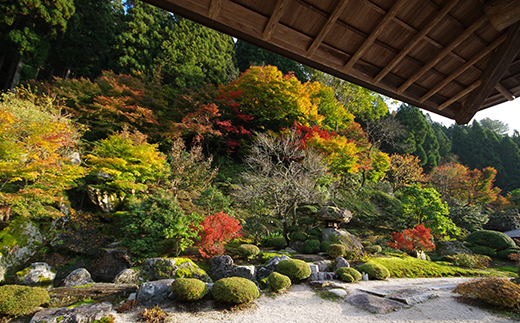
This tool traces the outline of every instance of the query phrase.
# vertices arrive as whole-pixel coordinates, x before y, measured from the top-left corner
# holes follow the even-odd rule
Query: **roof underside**
[[[520,0],[260,0],[144,0],[147,2],[202,24],[385,95],[455,120],[460,124],[469,122],[476,112],[514,98],[520,93]]]

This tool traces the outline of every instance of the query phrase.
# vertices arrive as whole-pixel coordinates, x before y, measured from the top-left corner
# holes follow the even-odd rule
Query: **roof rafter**
[[[267,41],[271,38],[275,28],[282,16],[287,6],[287,2],[290,0],[278,0],[276,4],[276,6],[273,13],[270,18],[264,30],[263,35],[263,39]]]

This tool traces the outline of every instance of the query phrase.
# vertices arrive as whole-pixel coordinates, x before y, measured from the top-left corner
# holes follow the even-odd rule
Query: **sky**
[[[489,118],[493,120],[499,120],[509,125],[509,135],[512,135],[515,129],[520,131],[520,97],[512,101],[508,101],[498,105],[489,108],[482,111],[477,112],[473,119],[467,124],[471,125],[475,119],[478,121],[484,118]],[[455,121],[444,117],[434,113],[423,110],[421,110],[425,113],[429,114],[432,120],[443,124],[448,127],[453,124],[455,124]]]

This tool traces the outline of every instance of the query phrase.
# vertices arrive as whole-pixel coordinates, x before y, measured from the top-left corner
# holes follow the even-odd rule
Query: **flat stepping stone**
[[[402,303],[392,300],[375,296],[373,295],[363,293],[359,293],[351,296],[346,299],[351,304],[355,306],[368,311],[375,314],[385,314],[402,309],[404,306]]]
[[[407,288],[405,289],[358,289],[364,292],[389,299],[395,300],[403,303],[409,305],[413,305],[419,303],[424,302],[430,299],[438,297],[437,294],[428,290],[420,289]]]

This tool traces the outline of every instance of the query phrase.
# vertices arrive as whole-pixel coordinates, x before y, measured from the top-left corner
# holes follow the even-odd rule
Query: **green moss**
[[[346,282],[351,282],[358,281],[362,279],[362,277],[361,273],[357,270],[353,268],[347,267],[341,267],[343,268],[339,268],[336,272],[336,275],[342,280]]]
[[[328,291],[321,291],[323,292],[319,292],[318,295],[319,297],[325,300],[332,301],[337,301],[340,297],[333,293]]]
[[[37,307],[49,302],[50,298],[48,292],[41,288],[16,285],[5,285],[0,287],[0,315],[21,316],[33,313],[37,311]]]
[[[94,286],[95,283],[91,283],[89,284],[81,285],[77,286],[73,286],[70,288],[79,288],[90,287]]]
[[[330,244],[327,249],[327,254],[332,258],[341,257],[345,255],[346,249],[344,245],[340,244]]]
[[[16,245],[23,246],[27,245],[28,241],[28,237],[23,234],[27,225],[33,223],[27,218],[20,216],[11,221],[9,225],[4,230],[0,231],[0,253],[4,254],[8,253],[10,249]]]
[[[175,280],[172,284],[172,291],[175,295],[178,300],[190,302],[200,300],[210,291],[204,282],[198,279],[188,278],[180,278]]]
[[[285,275],[276,272],[272,272],[267,278],[267,282],[271,290],[271,291],[276,292],[282,291],[287,289],[287,288],[291,286],[291,279]]]
[[[213,296],[217,301],[234,304],[245,304],[249,303],[255,299],[259,297],[259,291],[256,285],[251,281],[247,279],[239,277],[230,277],[218,280],[214,285],[212,291]]]
[[[381,280],[385,280],[390,277],[390,273],[389,271],[385,266],[378,263],[370,262],[363,264],[357,268],[358,272],[366,272],[371,279]]]
[[[299,281],[307,278],[310,276],[311,272],[310,266],[304,261],[296,259],[287,259],[289,260],[284,260],[278,263],[276,270],[278,272],[289,277],[293,283],[299,282]]]
[[[259,254],[260,250],[257,246],[250,244],[243,244],[238,247],[237,251],[244,259],[249,260],[253,259],[254,258]]]
[[[466,242],[474,244],[480,246],[484,246],[489,247],[496,250],[502,250],[510,248],[516,248],[516,244],[510,237],[505,234],[501,232],[494,231],[488,230],[480,230],[482,231],[477,231],[470,234],[465,238]]]

